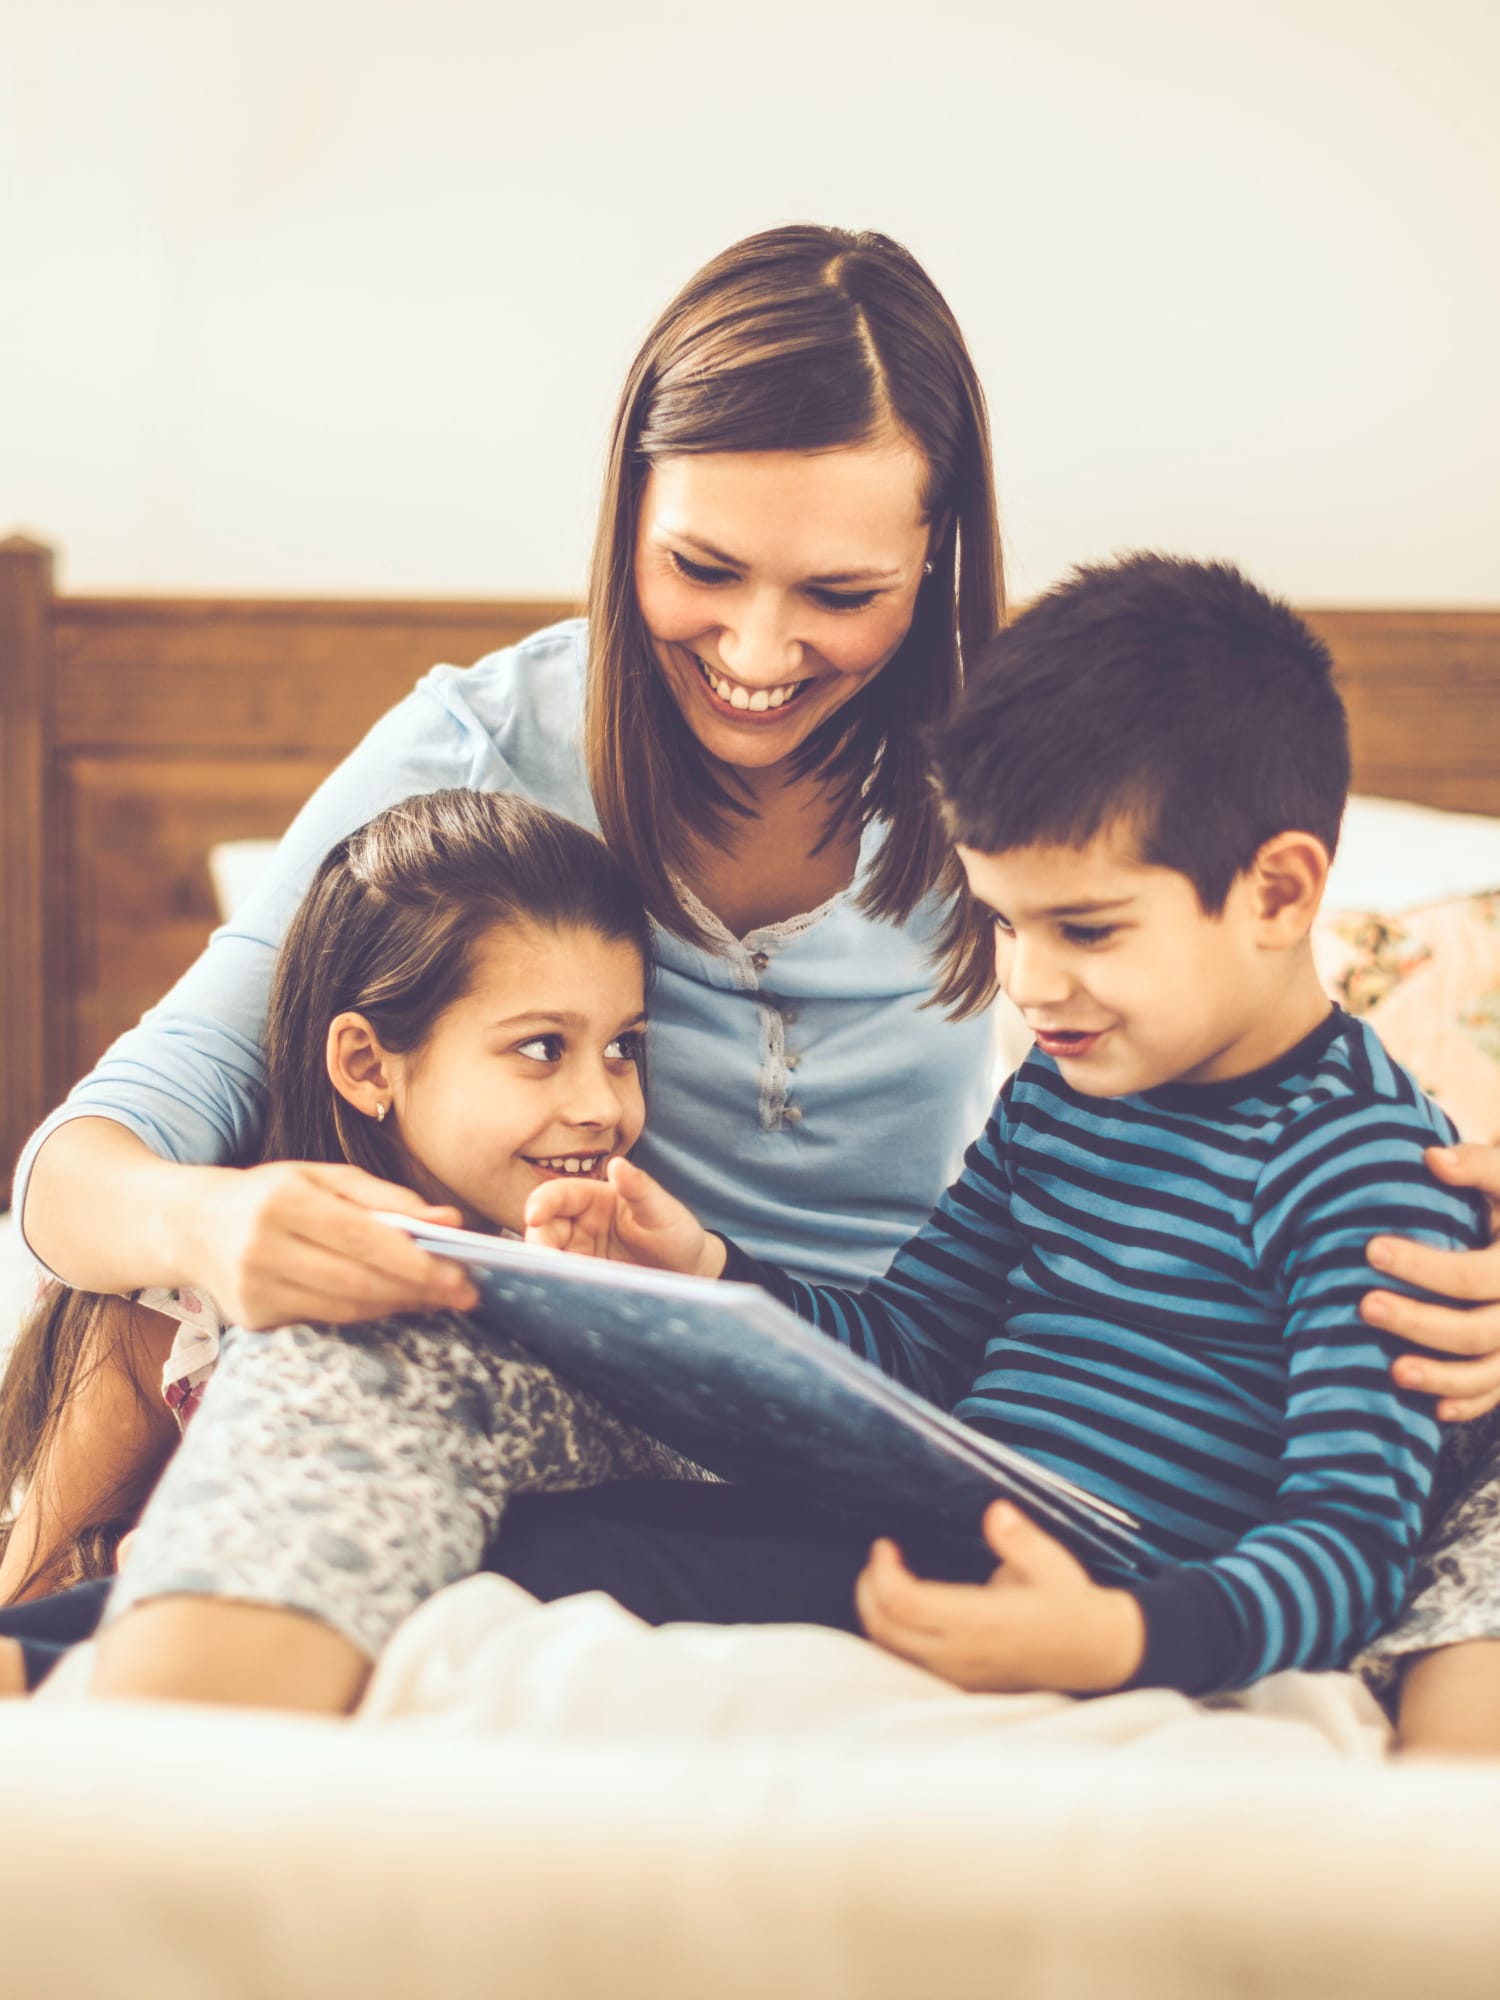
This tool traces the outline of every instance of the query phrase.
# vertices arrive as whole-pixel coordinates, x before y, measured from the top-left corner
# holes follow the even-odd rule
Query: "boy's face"
[[[1085,849],[1037,846],[988,855],[960,845],[957,851],[972,890],[995,913],[998,979],[1070,1086],[1087,1095],[1116,1098],[1174,1081],[1208,1082],[1246,1073],[1280,1050],[1261,1053],[1268,1019],[1267,956],[1260,947],[1249,879],[1238,876],[1219,915],[1205,914],[1193,883],[1174,870],[1142,863],[1123,828],[1102,833]]]

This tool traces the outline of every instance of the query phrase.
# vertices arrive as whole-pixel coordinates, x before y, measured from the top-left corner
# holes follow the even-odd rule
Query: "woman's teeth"
[[[564,1156],[548,1159],[536,1158],[532,1163],[543,1171],[571,1175],[581,1174],[590,1175],[596,1172],[605,1155],[589,1156]]]
[[[779,708],[794,700],[809,683],[805,680],[771,688],[752,691],[720,674],[694,653],[694,658],[706,682],[719,697],[737,710],[757,713]]]

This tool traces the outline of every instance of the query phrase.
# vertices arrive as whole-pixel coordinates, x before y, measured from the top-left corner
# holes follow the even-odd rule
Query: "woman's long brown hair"
[[[360,1012],[391,1053],[408,1052],[426,1041],[440,1015],[468,989],[475,947],[501,925],[584,931],[633,945],[649,966],[649,921],[634,883],[597,837],[580,826],[514,795],[452,790],[417,796],[385,811],[329,852],[293,918],[280,950],[269,1005],[266,1045],[266,1114],[256,1159],[347,1162],[398,1182],[406,1171],[395,1132],[351,1109],[330,1082],[325,1055],[328,1025],[342,1012]],[[144,1404],[157,1391],[140,1383],[134,1303],[50,1284],[17,1336],[0,1387],[0,1557],[16,1524],[11,1509],[42,1468],[73,1400],[101,1367],[119,1366]],[[138,1467],[100,1499],[90,1518],[55,1536],[14,1595],[112,1573],[118,1541],[131,1524],[168,1451],[147,1467]]]
[[[1005,599],[987,414],[980,384],[951,310],[915,258],[887,236],[791,225],[738,242],[698,273],[656,322],[629,374],[614,423],[590,576],[586,751],[593,799],[610,848],[625,857],[660,923],[703,944],[675,885],[704,839],[730,847],[744,806],[715,774],[667,690],[637,605],[632,563],[642,489],[653,461],[678,453],[822,450],[861,444],[893,426],[916,446],[927,466],[924,519],[942,526],[908,634],[883,672],[816,731],[799,753],[799,769],[820,774],[830,799],[829,836],[883,820],[889,832],[859,898],[869,914],[903,922],[933,890],[949,901],[936,1000],[962,1014],[984,1005],[994,992],[992,929],[964,891],[929,780],[920,731],[947,712],[962,685],[963,666],[998,629]]]

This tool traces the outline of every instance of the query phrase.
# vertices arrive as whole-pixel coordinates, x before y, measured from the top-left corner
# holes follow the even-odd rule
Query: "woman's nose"
[[[720,629],[718,654],[724,669],[748,686],[771,688],[784,683],[801,668],[803,648],[794,633],[786,599],[779,594],[756,592],[744,596]]]

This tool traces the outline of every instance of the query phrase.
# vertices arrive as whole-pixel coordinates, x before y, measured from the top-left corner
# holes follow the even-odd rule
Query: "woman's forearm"
[[[255,1329],[299,1321],[351,1323],[407,1312],[470,1309],[478,1296],[462,1267],[419,1248],[409,1235],[378,1218],[389,1210],[452,1224],[460,1220],[457,1210],[432,1206],[409,1189],[346,1164],[272,1162],[245,1169],[164,1162],[124,1127],[102,1118],[78,1118],[58,1127],[38,1150],[24,1196],[22,1230],[34,1254],[75,1289],[104,1293],[188,1285],[205,1288],[227,1320]]]
[[[127,1128],[109,1119],[89,1117],[70,1120],[51,1133],[36,1156],[25,1194],[20,1228],[34,1255],[61,1279],[78,1289],[105,1293],[197,1282],[200,1276],[199,1218],[213,1184],[232,1170],[184,1165],[161,1159]]]

